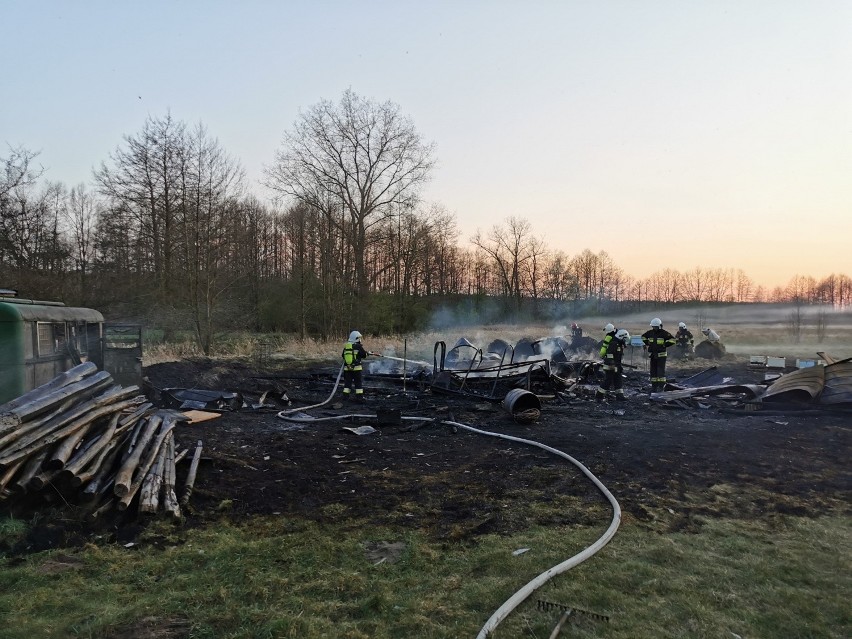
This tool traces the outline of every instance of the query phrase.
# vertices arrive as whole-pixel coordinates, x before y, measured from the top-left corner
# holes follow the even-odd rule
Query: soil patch
[[[815,517],[829,513],[850,513],[852,482],[847,467],[850,438],[850,415],[826,410],[731,416],[720,400],[710,400],[703,409],[665,409],[647,399],[648,372],[631,370],[626,381],[628,402],[608,404],[581,396],[543,396],[541,417],[536,424],[517,424],[499,404],[407,387],[380,377],[366,377],[366,403],[356,409],[332,402],[311,412],[312,424],[289,422],[277,417],[280,410],[324,402],[334,386],[337,367],[288,365],[262,370],[245,361],[190,360],[149,366],[145,370],[152,397],[171,387],[240,392],[247,407],[263,403],[263,407],[223,412],[219,418],[175,429],[178,446],[193,448],[199,438],[204,444],[204,455],[186,521],[187,526],[211,525],[225,517],[238,521],[251,516],[279,516],[286,521],[348,522],[359,530],[372,524],[419,528],[435,539],[461,541],[489,533],[510,533],[534,524],[594,524],[606,519],[609,505],[583,474],[571,464],[540,449],[455,428],[439,421],[456,421],[484,430],[537,441],[570,454],[588,467],[620,501],[626,523],[662,530],[698,530],[703,517],[764,518],[788,514]],[[86,536],[99,535],[103,540],[128,542],[144,528],[145,520],[129,515],[88,527],[71,521],[59,532],[55,521],[46,532],[36,526],[17,552],[76,545]],[[715,363],[720,373],[740,383],[760,382],[764,374],[748,370],[743,360],[728,356]],[[669,378],[685,378],[710,366],[708,362],[672,362]],[[389,412],[435,420],[419,422],[378,419],[374,415]],[[343,427],[374,426],[373,434],[357,435]],[[179,467],[179,483],[188,468],[188,460]],[[40,534],[50,543],[37,543]]]

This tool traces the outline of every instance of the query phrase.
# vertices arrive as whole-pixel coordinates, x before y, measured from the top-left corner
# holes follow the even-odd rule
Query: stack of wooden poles
[[[176,494],[176,465],[189,451],[176,451],[173,428],[187,418],[178,412],[154,408],[135,385],[124,388],[116,384],[108,372],[99,371],[93,363],[83,363],[18,398],[0,406],[0,499],[20,498],[50,485],[87,508],[92,517],[98,517],[114,508],[127,510],[138,493],[139,511],[143,513],[163,512],[174,518],[181,518],[181,505],[187,505],[192,492],[203,443],[198,440],[180,501]]]

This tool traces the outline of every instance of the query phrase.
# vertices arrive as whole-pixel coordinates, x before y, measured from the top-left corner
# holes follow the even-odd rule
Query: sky
[[[0,158],[17,145],[37,152],[47,180],[90,185],[93,171],[130,136],[140,132],[147,118],[167,115],[191,125],[200,122],[243,167],[257,196],[270,195],[259,182],[282,140],[304,110],[324,99],[337,102],[346,89],[379,102],[393,101],[410,117],[424,141],[435,143],[437,164],[422,196],[455,214],[463,246],[478,229],[485,233],[511,216],[526,219],[551,248],[572,255],[585,249],[607,252],[628,274],[641,279],[663,268],[740,268],[763,286],[783,285],[794,275],[852,274],[852,8],[848,0],[653,1],[370,1],[111,1],[4,0],[0,52]]]

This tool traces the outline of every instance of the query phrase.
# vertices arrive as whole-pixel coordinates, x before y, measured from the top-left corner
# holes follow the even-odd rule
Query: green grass
[[[38,553],[19,561],[6,561],[0,575],[0,638],[133,636],[254,637],[428,638],[473,637],[496,608],[526,581],[592,543],[605,527],[538,527],[513,536],[480,538],[475,544],[437,544],[412,531],[369,530],[347,523],[339,528],[273,518],[195,530],[170,530],[163,523],[133,548],[91,545],[76,551]],[[494,637],[548,637],[560,613],[537,611],[534,600],[543,599],[611,616],[609,623],[581,622],[562,634],[573,637],[740,637],[848,637],[852,631],[849,609],[852,526],[848,518],[830,517],[814,520],[789,517],[772,523],[705,520],[698,534],[661,534],[625,524],[609,545],[588,562],[550,581],[498,627]],[[406,548],[399,562],[377,564],[365,556],[364,541],[403,541]],[[163,550],[152,547],[153,539],[167,540]],[[515,558],[511,552],[522,546],[531,550]]]

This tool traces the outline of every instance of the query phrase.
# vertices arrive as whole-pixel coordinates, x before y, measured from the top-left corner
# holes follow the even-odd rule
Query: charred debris
[[[392,356],[364,362],[367,395],[372,411],[383,416],[388,411],[423,410],[438,397],[452,408],[477,410],[485,403],[500,404],[517,423],[533,423],[550,407],[592,401],[603,377],[602,362],[598,354],[598,343],[586,337],[584,343],[572,343],[562,337],[524,338],[513,344],[499,338],[482,347],[463,337],[449,347],[445,341],[435,342],[431,362]],[[642,346],[633,345],[624,353],[624,386],[631,410],[647,410],[651,405],[671,409],[718,409],[734,413],[750,414],[756,411],[846,410],[852,408],[852,359],[835,360],[821,352],[820,360],[797,361],[795,371],[773,357],[754,358],[743,370],[748,384],[723,375],[715,364],[685,379],[670,379],[662,392],[650,393]],[[289,395],[282,385],[286,378],[272,373],[254,378],[261,383],[250,390],[235,386],[221,390],[169,388],[156,390],[163,403],[177,409],[232,410],[280,410],[284,407],[314,404],[316,394],[331,393],[338,371],[334,366],[308,371]],[[333,402],[329,408],[341,409],[344,405]]]

